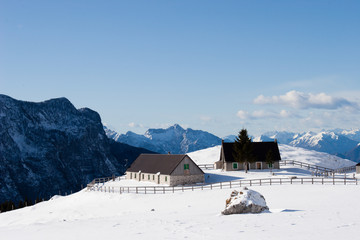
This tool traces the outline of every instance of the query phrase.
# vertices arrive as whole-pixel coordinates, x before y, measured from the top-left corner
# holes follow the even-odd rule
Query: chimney
[[[275,137],[274,142],[277,143],[277,139]]]
[[[222,146],[224,143],[224,139],[222,139],[221,144]]]

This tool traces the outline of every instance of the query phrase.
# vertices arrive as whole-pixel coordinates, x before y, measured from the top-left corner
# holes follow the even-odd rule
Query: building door
[[[256,169],[260,169],[261,171],[262,167],[262,163],[261,162],[257,162],[256,165]]]

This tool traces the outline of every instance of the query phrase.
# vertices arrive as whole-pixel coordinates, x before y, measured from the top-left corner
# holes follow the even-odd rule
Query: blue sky
[[[103,122],[119,132],[133,131],[141,134],[148,128],[166,127],[178,123],[184,127],[206,130],[221,137],[230,134],[235,134],[244,126],[252,136],[266,131],[283,130],[299,132],[324,129],[360,127],[360,1],[212,1],[208,0],[120,1],[0,1],[0,93],[22,100],[41,101],[58,97],[67,97],[77,108],[88,107],[100,113]]]

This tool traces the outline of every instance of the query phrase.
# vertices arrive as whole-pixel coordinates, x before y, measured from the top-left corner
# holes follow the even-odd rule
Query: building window
[[[165,182],[167,182],[167,176],[165,176]]]
[[[189,170],[189,164],[184,164],[184,170]]]
[[[238,163],[233,163],[233,169],[238,169]]]
[[[144,179],[144,174],[142,174],[142,179]]]
[[[273,167],[273,164],[272,163],[268,163],[268,167],[271,168]]]
[[[132,173],[130,173],[130,179],[132,179]]]
[[[155,176],[154,174],[152,179],[155,180]]]
[[[136,180],[136,174],[135,172],[134,177]]]
[[[148,175],[148,180],[150,180],[150,175]]]

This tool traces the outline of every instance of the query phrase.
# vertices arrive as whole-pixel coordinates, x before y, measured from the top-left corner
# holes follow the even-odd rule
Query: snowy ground
[[[145,195],[139,194],[119,194],[95,192],[81,192],[65,197],[61,197],[26,208],[6,213],[0,214],[0,231],[1,239],[56,239],[124,239],[128,237],[132,239],[250,239],[335,239],[343,238],[356,239],[360,225],[360,210],[357,206],[360,195],[359,186],[351,185],[324,186],[318,185],[284,185],[277,186],[250,187],[263,194],[270,209],[269,213],[222,216],[220,212],[225,208],[225,201],[229,196],[232,190],[228,189],[187,192],[179,192],[168,194]]]
[[[356,239],[360,225],[360,210],[357,206],[360,195],[360,185],[273,185],[271,186],[253,186],[249,188],[258,191],[265,197],[270,212],[258,214],[248,214],[224,216],[220,214],[225,207],[225,201],[230,195],[233,189],[223,189],[188,191],[163,194],[126,194],[82,191],[65,197],[55,197],[51,200],[40,203],[34,206],[0,214],[0,240],[33,239],[69,240],[74,239],[146,239],[239,239],[243,238],[250,239],[337,239],[343,238]],[[269,171],[251,170],[247,175],[243,171],[225,172],[218,170],[206,170],[206,183],[251,178],[267,178],[272,176]],[[218,159],[219,153],[219,146],[200,153],[193,153],[189,154],[195,161],[203,163],[207,161],[212,163]],[[310,171],[290,166],[286,166],[279,170],[274,170],[275,177],[306,176],[312,176]],[[108,186],[150,185],[152,183],[123,180],[107,183]],[[318,164],[322,166],[324,162],[329,162],[328,158],[323,156]],[[292,158],[297,156],[291,156],[292,149],[284,149]],[[314,158],[308,157],[309,163],[314,164]],[[349,164],[339,159],[340,164]],[[305,155],[301,151],[298,156]],[[315,152],[315,156],[321,156]]]

